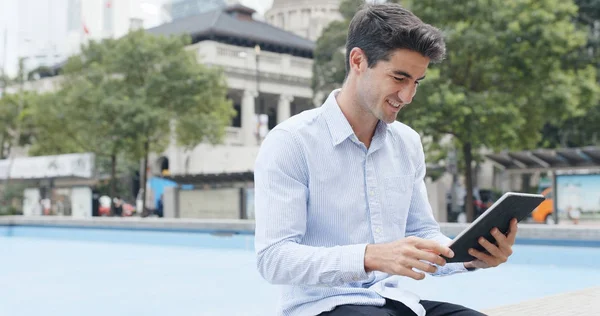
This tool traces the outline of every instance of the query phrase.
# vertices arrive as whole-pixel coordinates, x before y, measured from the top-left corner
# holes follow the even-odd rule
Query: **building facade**
[[[239,5],[229,7],[182,19],[148,30],[149,33],[165,35],[181,33],[185,30],[194,38],[194,43],[188,49],[195,51],[198,57],[198,61],[206,65],[222,67],[225,72],[229,89],[229,97],[233,102],[237,115],[227,129],[227,136],[221,145],[200,144],[192,150],[185,150],[172,143],[164,154],[155,156],[154,174],[159,174],[165,158],[169,161],[169,171],[170,175],[217,174],[237,173],[252,171],[255,159],[262,139],[272,127],[293,115],[314,107],[311,85],[312,71],[312,53],[314,43],[291,33],[253,19],[254,10]],[[194,29],[186,28],[193,25]]]
[[[265,19],[268,23],[300,36],[308,39],[315,42],[321,34],[324,28],[331,22],[342,18],[339,9],[340,0],[273,0],[273,4],[270,10],[265,13]]]
[[[150,33],[160,35],[178,35],[187,32],[193,37],[193,43],[187,49],[195,52],[199,62],[209,66],[218,66],[224,69],[229,90],[228,96],[232,101],[237,114],[227,128],[227,136],[222,145],[201,144],[192,150],[185,150],[172,144],[165,153],[156,153],[156,162],[161,156],[169,159],[170,174],[201,174],[243,172],[252,170],[255,157],[262,139],[272,127],[293,115],[315,107],[311,86],[313,42],[252,18],[253,10],[239,5],[216,10],[207,13],[182,19],[146,30]],[[49,92],[58,89],[61,77],[56,76],[24,82],[24,89],[42,92]],[[18,85],[7,88],[8,92],[18,92]],[[188,25],[193,25],[197,28],[189,30]]]
[[[226,129],[227,133],[223,144],[213,145],[202,143],[189,150],[176,146],[174,139],[164,152],[151,154],[147,179],[161,176],[181,184],[193,184],[195,188],[191,191],[178,188],[165,197],[165,216],[209,218],[216,213],[249,218],[253,216],[252,202],[253,198],[252,186],[254,164],[263,136],[277,124],[296,114],[320,105],[313,102],[313,93],[311,86],[314,42],[269,24],[253,19],[254,10],[238,5],[182,18],[148,30],[151,34],[170,35],[189,34],[194,41],[186,48],[195,53],[199,63],[223,68],[229,89],[228,96],[232,101],[237,115]],[[445,210],[446,196],[450,180],[447,176],[441,181],[427,184],[431,203],[438,212],[435,217],[440,218]],[[25,82],[25,89],[47,92],[57,88],[60,81],[60,76]],[[486,165],[478,174],[479,186],[488,188],[493,168]],[[162,188],[148,195],[148,206],[168,190]],[[231,205],[239,205],[240,210],[233,210]],[[205,190],[218,190],[209,193]],[[217,203],[222,200],[228,203]]]

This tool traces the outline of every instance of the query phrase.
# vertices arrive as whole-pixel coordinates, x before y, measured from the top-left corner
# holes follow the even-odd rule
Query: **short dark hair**
[[[350,23],[346,46],[346,77],[350,71],[349,59],[351,50],[357,46],[365,52],[369,68],[373,67],[381,60],[389,60],[390,55],[394,50],[403,48],[412,50],[420,53],[424,56],[429,58],[431,63],[437,63],[444,59],[446,50],[443,35],[439,29],[425,23],[411,12],[397,4],[391,3],[384,3],[380,4],[365,4],[354,16]]]

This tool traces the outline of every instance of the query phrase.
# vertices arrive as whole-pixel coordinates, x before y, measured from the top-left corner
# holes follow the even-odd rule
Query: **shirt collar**
[[[352,128],[340,108],[337,102],[336,97],[339,93],[341,89],[336,89],[331,92],[326,100],[323,105],[324,109],[323,113],[328,126],[329,131],[332,138],[333,144],[335,147],[341,143],[349,137],[354,134]]]
[[[351,136],[354,135],[354,131],[346,118],[337,102],[336,97],[341,90],[342,89],[336,89],[331,92],[323,105],[324,111],[323,113],[328,126],[329,131],[332,138],[333,146],[337,146],[338,145]],[[378,143],[382,143],[387,133],[388,124],[380,120],[377,125],[372,144]]]

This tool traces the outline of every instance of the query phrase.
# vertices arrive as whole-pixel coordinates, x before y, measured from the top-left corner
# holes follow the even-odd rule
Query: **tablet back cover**
[[[446,258],[446,262],[467,262],[477,259],[468,254],[468,249],[473,248],[486,253],[485,249],[478,242],[478,237],[483,237],[494,244],[495,240],[491,233],[492,228],[497,227],[503,234],[507,234],[511,219],[516,217],[519,222],[524,219],[545,199],[542,195],[508,192],[458,236],[453,241],[450,246],[456,255],[452,258]]]

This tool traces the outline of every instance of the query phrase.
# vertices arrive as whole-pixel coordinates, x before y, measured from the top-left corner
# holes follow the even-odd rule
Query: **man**
[[[284,284],[279,315],[482,315],[465,307],[442,302],[425,301],[403,288],[403,276],[421,280],[426,272],[435,275],[444,275],[500,265],[511,255],[517,227],[513,219],[508,237],[494,231],[497,245],[481,242],[489,253],[471,252],[478,260],[471,262],[446,264],[441,255],[454,256],[446,245],[451,240],[441,233],[428,202],[424,179],[426,169],[420,137],[416,132],[396,120],[397,113],[411,102],[430,62],[440,62],[446,53],[441,31],[424,23],[410,12],[395,4],[366,5],[354,16],[349,28],[346,53],[347,77],[341,89],[333,91],[321,107],[301,113],[280,124],[270,132],[262,144],[255,166],[256,247],[258,271],[271,283]]]

